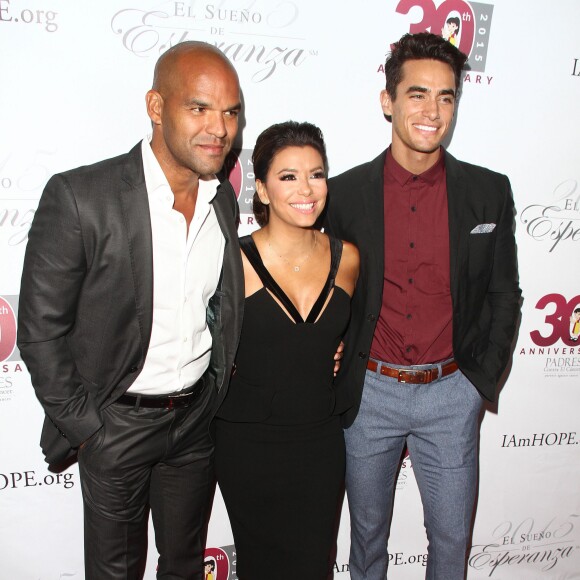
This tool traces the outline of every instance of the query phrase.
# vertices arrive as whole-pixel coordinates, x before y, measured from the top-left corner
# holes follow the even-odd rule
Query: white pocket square
[[[473,234],[481,234],[490,233],[495,229],[496,225],[495,223],[489,223],[485,224],[480,224],[475,227],[470,233]]]

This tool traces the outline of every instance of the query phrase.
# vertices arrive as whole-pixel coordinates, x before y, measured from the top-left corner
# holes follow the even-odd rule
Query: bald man
[[[243,302],[243,277],[236,230],[237,202],[230,183],[216,179],[237,132],[240,103],[239,82],[234,68],[221,52],[206,43],[184,42],[168,50],[156,64],[153,87],[146,95],[146,107],[154,131],[127,154],[53,176],[45,187],[29,236],[21,286],[18,345],[46,415],[40,443],[48,463],[61,466],[78,456],[84,507],[86,579],[142,579],[146,563],[148,514],[152,514],[159,559],[157,578],[202,579],[206,529],[214,489],[213,450],[208,423],[225,394],[240,331]]]

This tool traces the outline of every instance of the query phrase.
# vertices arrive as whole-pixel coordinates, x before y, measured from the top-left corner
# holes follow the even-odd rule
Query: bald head
[[[190,41],[178,44],[166,51],[159,59],[155,68],[153,87],[146,95],[147,112],[152,122],[153,132],[151,146],[172,188],[179,187],[178,183],[202,176],[211,176],[220,170],[236,136],[238,128],[238,117],[241,107],[239,80],[234,67],[221,51],[214,46],[202,42]]]
[[[221,65],[230,70],[237,80],[237,73],[231,63],[223,53],[216,47],[210,44],[199,41],[185,41],[173,46],[160,56],[155,66],[152,89],[162,94],[166,93],[173,90],[180,79],[181,74],[189,67],[198,63]]]

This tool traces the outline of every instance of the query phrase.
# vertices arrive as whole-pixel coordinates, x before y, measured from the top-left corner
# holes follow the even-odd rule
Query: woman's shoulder
[[[343,248],[343,259],[359,262],[360,258],[359,257],[359,252],[357,246],[350,242],[342,240]]]
[[[360,258],[358,248],[353,244],[343,240],[343,251],[341,260],[340,269],[355,282],[358,278],[360,262]]]
[[[358,249],[354,244],[343,240],[338,240],[342,245],[342,253],[336,279],[336,284],[344,290],[350,295],[353,293],[359,273],[359,267],[360,261]],[[326,234],[330,242],[331,238],[337,240]]]
[[[359,260],[359,252],[357,246],[350,242],[343,240],[338,239],[331,235],[323,232],[320,232],[322,236],[326,239],[327,244],[331,245],[334,243],[338,243],[342,245],[342,250],[341,263],[344,261],[349,262],[353,262],[358,264]]]

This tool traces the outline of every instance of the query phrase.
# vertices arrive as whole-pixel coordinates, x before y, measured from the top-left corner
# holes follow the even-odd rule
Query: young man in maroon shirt
[[[445,39],[429,33],[403,36],[386,61],[386,90],[381,92],[381,108],[392,125],[392,145],[374,160],[330,180],[326,231],[357,244],[362,261],[359,282],[354,296],[342,370],[337,377],[337,400],[344,410],[347,450],[347,490],[351,519],[350,577],[354,580],[384,580],[388,561],[387,548],[397,470],[403,449],[407,445],[422,498],[429,546],[426,578],[433,580],[463,580],[476,492],[479,419],[483,398],[493,401],[500,377],[508,364],[520,309],[520,298],[513,227],[514,209],[508,177],[456,160],[440,146],[451,126],[459,92],[461,72],[467,57]]]

